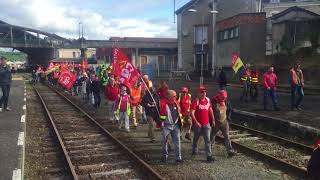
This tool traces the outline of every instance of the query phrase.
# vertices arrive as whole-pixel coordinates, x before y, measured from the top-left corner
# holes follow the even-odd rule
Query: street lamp
[[[201,40],[201,69],[200,82],[200,86],[203,85],[203,78],[204,80],[203,73],[203,66],[204,46],[204,42],[208,39],[204,39],[203,35],[204,33],[204,27],[202,27]],[[189,13],[190,12],[196,13],[198,11],[195,9],[188,9]],[[213,10],[207,12],[213,14],[219,13],[217,11]],[[202,15],[202,25],[204,25],[204,15]],[[213,31],[213,37],[215,33],[214,32],[214,28]],[[214,52],[212,52],[212,56],[214,56]],[[214,46],[214,42],[212,45]],[[213,61],[212,63],[214,63]]]

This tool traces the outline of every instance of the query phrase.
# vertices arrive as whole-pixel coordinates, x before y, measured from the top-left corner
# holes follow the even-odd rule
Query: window
[[[73,58],[76,58],[76,52],[73,52]]]
[[[142,66],[148,63],[147,58],[147,56],[141,56],[140,58],[141,66]]]
[[[231,29],[230,32],[230,36],[228,37],[233,38],[234,38],[234,29]]]
[[[203,44],[207,44],[208,40],[207,42],[208,37],[207,39],[207,33],[208,27],[206,26],[196,26],[195,29],[195,44],[198,45],[202,44],[203,41]]]
[[[239,27],[236,27],[234,30],[234,37],[239,37]]]
[[[228,30],[225,30],[224,33],[224,39],[223,37],[224,40],[228,39],[228,34],[229,34]]]
[[[280,3],[280,0],[270,0],[270,3]]]
[[[158,56],[158,66],[160,71],[161,69],[161,71],[165,70],[165,63],[164,56]]]

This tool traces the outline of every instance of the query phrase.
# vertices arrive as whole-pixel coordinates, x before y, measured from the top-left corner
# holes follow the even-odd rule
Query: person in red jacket
[[[168,86],[165,81],[163,81],[161,82],[161,86],[158,90],[157,93],[160,99],[164,99],[166,96],[168,90]]]
[[[274,67],[272,66],[270,66],[268,72],[264,73],[263,76],[263,80],[264,96],[263,100],[264,110],[267,110],[268,101],[267,100],[268,96],[270,96],[272,100],[273,104],[274,110],[278,111],[281,109],[279,109],[277,104],[278,104],[277,96],[276,91],[278,83],[278,79],[275,73],[274,72]]]
[[[112,77],[110,77],[109,82],[106,86],[105,89],[104,94],[107,101],[107,119],[109,119],[115,121],[114,117],[114,113],[113,109],[114,109],[115,100],[119,97],[119,93],[120,93],[119,87],[116,83],[114,78]]]
[[[190,116],[191,104],[192,97],[190,93],[188,93],[188,88],[186,87],[182,87],[179,94],[178,101],[181,108],[181,110],[182,116],[186,124],[188,124],[187,131],[185,138],[191,141],[191,136],[192,120]]]

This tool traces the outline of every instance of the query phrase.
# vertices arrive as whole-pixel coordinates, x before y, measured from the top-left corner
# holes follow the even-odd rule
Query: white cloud
[[[129,18],[122,18],[106,17],[94,10],[79,8],[73,5],[66,6],[62,3],[58,1],[48,0],[0,0],[0,16],[4,19],[0,19],[11,24],[29,27],[57,34],[64,37],[73,38],[78,38],[78,23],[81,21],[84,27],[84,35],[89,39],[106,39],[111,36],[122,36],[161,37],[176,37],[175,24],[172,23],[171,17],[168,17],[167,23],[160,21],[150,21],[147,19],[142,19],[127,17]]]

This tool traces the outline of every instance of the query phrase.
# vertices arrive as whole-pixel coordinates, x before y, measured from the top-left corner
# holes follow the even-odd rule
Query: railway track
[[[89,115],[75,104],[62,95],[45,86],[41,85],[33,88],[41,101],[54,130],[56,136],[63,151],[64,157],[67,162],[69,171],[72,175],[72,179],[156,179],[162,179],[162,177],[128,148],[115,138]]]
[[[245,127],[234,123],[230,123],[230,136],[232,144],[237,150],[249,156],[252,156],[264,162],[269,163],[271,167],[275,167],[282,171],[292,174],[299,177],[305,178],[307,174],[306,168],[306,163],[310,156],[313,150],[311,147],[295,142],[270,134],[260,131]],[[217,137],[221,140],[223,140],[223,137]]]
[[[273,167],[275,167],[281,170],[300,177],[307,177],[307,172],[306,168],[307,162],[313,150],[311,147],[270,134],[249,128],[236,124],[230,122],[230,136],[231,142],[234,148],[243,153],[252,156],[270,164]],[[224,138],[220,136],[218,137],[221,141]]]

